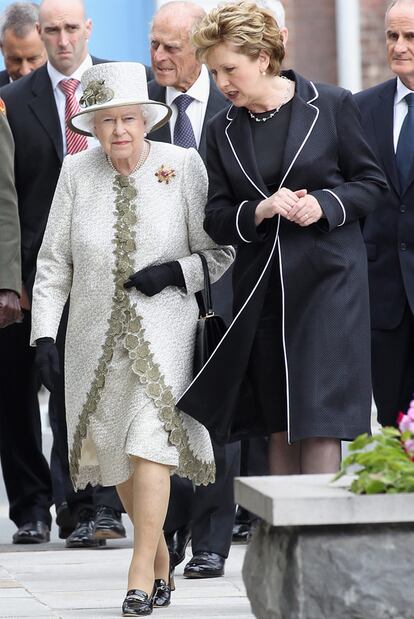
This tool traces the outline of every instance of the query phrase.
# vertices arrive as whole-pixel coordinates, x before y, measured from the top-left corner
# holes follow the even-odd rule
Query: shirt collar
[[[196,81],[192,85],[185,93],[201,103],[205,103],[208,101],[210,88],[210,80],[208,71],[206,66],[202,64],[200,74]],[[183,94],[182,92],[172,87],[166,87],[166,103],[170,106],[176,97]]]
[[[53,90],[56,90],[58,84],[61,80],[73,78],[80,81],[83,73],[92,66],[92,57],[88,54],[84,60],[78,68],[74,73],[68,76],[61,73],[51,65],[50,61],[47,62],[47,69],[52,85]]]
[[[395,105],[399,104],[404,98],[407,94],[413,93],[401,80],[398,76],[397,78],[397,87],[395,97]]]

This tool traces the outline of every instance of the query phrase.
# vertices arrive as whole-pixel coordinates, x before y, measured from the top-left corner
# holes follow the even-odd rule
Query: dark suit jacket
[[[400,323],[408,300],[411,310],[414,314],[414,169],[409,186],[402,189],[399,184],[393,140],[394,99],[396,87],[396,78],[354,95],[362,116],[362,124],[369,142],[386,175],[390,190],[388,198],[375,213],[366,217],[363,227],[363,233],[367,248],[369,272],[371,311],[371,326],[375,329],[393,329]]]
[[[231,108],[218,114],[209,126],[207,137],[207,167],[209,175],[209,194],[204,228],[217,243],[238,245],[233,274],[235,319],[213,355],[176,405],[215,431],[217,441],[266,433],[261,414],[261,395],[249,381],[249,363],[256,338],[266,337],[265,324],[258,326],[272,274],[283,292],[280,310],[283,314],[282,334],[288,396],[286,404],[290,440],[295,441],[310,437],[333,437],[348,439],[369,430],[371,401],[370,350],[367,262],[359,219],[374,210],[388,189],[384,176],[363,136],[357,108],[349,92],[333,86],[310,82],[294,72],[284,72],[296,85],[280,176],[280,185],[292,190],[307,189],[319,202],[326,216],[317,223],[304,228],[277,216],[267,220],[257,228],[255,224],[255,207],[270,194],[258,169],[249,118],[245,108]]]
[[[1,72],[0,70],[0,87],[4,86],[10,83],[10,78],[8,73],[6,70],[2,70]]]
[[[6,104],[7,114],[15,143],[15,176],[21,231],[22,257],[22,276],[26,289],[30,294],[34,281],[36,262],[63,159],[63,143],[59,119],[52,88],[46,65],[37,70],[2,88],[0,92]],[[95,58],[91,58],[94,64],[106,61]]]
[[[210,93],[207,105],[205,117],[198,151],[204,162],[206,161],[206,126],[209,120],[222,109],[230,105],[229,101],[220,93],[213,80],[210,77]],[[166,88],[159,85],[154,79],[148,83],[149,98],[164,103],[166,102]],[[149,137],[153,140],[167,143],[171,143],[171,135],[169,122],[156,131],[152,132]]]

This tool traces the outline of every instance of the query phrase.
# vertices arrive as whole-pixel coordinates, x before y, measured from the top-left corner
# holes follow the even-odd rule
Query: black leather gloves
[[[127,290],[134,287],[146,296],[154,296],[168,286],[176,286],[185,288],[185,283],[183,273],[180,265],[178,261],[173,261],[159,265],[149,266],[131,275],[124,285]]]
[[[57,348],[52,338],[40,338],[36,340],[36,350],[35,363],[40,375],[41,380],[45,387],[51,392],[53,391],[56,379],[60,373],[59,358]]]

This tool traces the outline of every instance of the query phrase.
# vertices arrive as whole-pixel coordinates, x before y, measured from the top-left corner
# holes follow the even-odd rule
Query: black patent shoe
[[[154,586],[150,596],[144,591],[137,589],[132,589],[128,591],[122,606],[122,614],[127,617],[132,616],[146,616],[152,614],[153,610],[154,597],[156,592],[156,587],[154,582]]]
[[[47,524],[41,521],[35,521],[26,523],[17,529],[12,538],[13,544],[24,544],[45,543],[50,541],[50,530]]]
[[[126,537],[126,532],[122,522],[122,518],[121,513],[107,506],[99,505],[96,510],[93,532],[94,539],[117,539]]]
[[[94,526],[94,521],[91,512],[88,510],[82,510],[79,515],[79,519],[73,532],[66,538],[66,548],[95,548],[106,545],[106,539],[95,539],[93,534]]]
[[[186,565],[184,569],[184,577],[189,578],[210,578],[223,576],[224,572],[225,558],[218,554],[213,552],[200,551],[195,553],[193,557]]]
[[[169,580],[168,585],[164,579],[155,579],[155,587],[156,589],[154,597],[153,605],[154,609],[156,608],[160,608],[169,606],[171,601],[171,592],[175,590],[174,573],[174,568],[171,569],[169,576]]]

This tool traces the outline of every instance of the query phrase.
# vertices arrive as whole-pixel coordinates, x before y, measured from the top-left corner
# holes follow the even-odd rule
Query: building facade
[[[285,66],[293,68],[312,80],[342,85],[354,91],[374,85],[386,79],[391,75],[387,66],[385,49],[384,20],[385,10],[389,0],[283,0],[286,10],[286,24],[290,30]],[[87,10],[93,21],[94,27],[90,43],[91,52],[97,56],[110,59],[138,61],[149,63],[149,25],[154,11],[168,0],[90,0],[86,0]],[[350,73],[358,74],[354,80],[343,79],[341,68],[353,62],[355,67],[349,66]],[[208,11],[217,4],[217,0],[194,0]],[[357,7],[358,19],[353,18],[349,10],[352,4]],[[0,11],[8,4],[9,0],[0,0]],[[338,31],[342,30],[342,44],[338,45]]]

